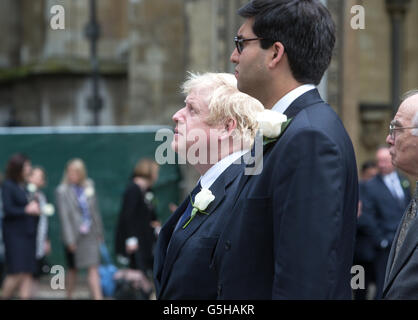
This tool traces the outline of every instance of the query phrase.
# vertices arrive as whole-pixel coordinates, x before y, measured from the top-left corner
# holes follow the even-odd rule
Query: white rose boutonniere
[[[191,217],[190,218],[183,227],[183,229],[187,227],[187,226],[192,220],[195,216],[197,212],[199,212],[208,215],[208,213],[204,211],[215,198],[215,197],[209,189],[205,188],[204,188],[196,195],[194,204],[192,201],[192,203],[193,209],[191,213]]]
[[[90,186],[88,186],[85,190],[84,192],[86,197],[92,197],[94,194],[95,193],[93,188]]]
[[[37,186],[35,184],[31,183],[30,182],[27,186],[27,190],[31,193],[35,193],[37,190]]]
[[[260,129],[264,137],[264,145],[273,141],[277,140],[278,138],[284,131],[291,121],[293,119],[288,119],[286,115],[275,111],[269,110],[264,110],[257,115],[257,121],[259,125],[259,129]]]
[[[52,216],[54,214],[55,210],[53,205],[49,203],[48,203],[44,205],[42,209],[43,214],[47,216]]]

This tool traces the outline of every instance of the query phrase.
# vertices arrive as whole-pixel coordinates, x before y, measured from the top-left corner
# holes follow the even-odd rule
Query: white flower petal
[[[215,198],[215,197],[209,189],[205,188],[203,188],[196,196],[195,198],[194,207],[198,208],[201,211],[205,210],[208,206]]]
[[[263,135],[269,138],[275,138],[279,136],[281,132],[281,127],[283,123],[287,121],[287,116],[281,113],[274,111],[268,110],[264,110],[258,114],[256,119],[259,124],[259,127]]]

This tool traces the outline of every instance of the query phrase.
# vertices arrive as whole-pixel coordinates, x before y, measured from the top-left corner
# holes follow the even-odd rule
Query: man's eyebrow
[[[402,125],[400,121],[396,119],[394,119],[391,123],[396,126],[398,127],[402,127]]]

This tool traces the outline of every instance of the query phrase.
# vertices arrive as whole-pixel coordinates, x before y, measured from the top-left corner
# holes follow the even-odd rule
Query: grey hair
[[[402,102],[412,97],[413,96],[418,95],[418,89],[414,89],[405,93],[402,97]],[[416,111],[411,123],[413,127],[418,127],[418,110]],[[418,128],[412,130],[412,134],[415,136],[418,136]]]
[[[404,94],[403,95],[401,98],[401,103],[408,99],[409,98],[417,94],[418,94],[418,89],[414,89],[409,91]]]

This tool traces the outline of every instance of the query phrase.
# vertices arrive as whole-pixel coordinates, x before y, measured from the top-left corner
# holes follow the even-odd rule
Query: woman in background
[[[6,271],[7,275],[4,281],[2,289],[2,298],[7,299],[12,297],[15,290],[19,287],[19,297],[22,299],[29,299],[32,291],[33,278],[32,274],[36,272],[36,242],[37,228],[40,211],[39,203],[34,199],[32,199],[26,189],[26,182],[31,170],[31,162],[24,154],[15,154],[8,161],[6,172],[6,179],[3,184],[2,189],[3,215],[3,234],[5,249],[5,257]]]
[[[148,277],[152,273],[153,263],[153,247],[155,243],[156,237],[154,233],[154,229],[158,230],[160,224],[157,219],[152,201],[153,195],[151,191],[152,187],[158,179],[159,167],[155,161],[148,159],[144,159],[137,162],[130,180],[123,195],[122,205],[121,209],[116,233],[115,248],[116,254],[129,258],[129,268],[143,271]]]
[[[88,268],[88,284],[94,300],[102,299],[102,295],[98,270],[100,262],[100,245],[103,240],[103,231],[102,222],[97,203],[93,181],[88,178],[86,168],[84,162],[80,159],[72,159],[68,163],[64,172],[63,182],[58,186],[56,193],[56,201],[61,222],[62,233],[65,246],[67,261],[69,267],[67,293],[70,300],[75,286],[78,269]]]
[[[28,186],[27,188],[31,196],[37,200],[40,206],[40,210],[41,214],[39,218],[36,241],[36,252],[37,270],[34,275],[33,292],[36,292],[39,285],[39,279],[45,272],[43,269],[44,266],[48,266],[46,258],[51,253],[51,246],[48,234],[48,228],[49,224],[48,219],[54,212],[53,206],[48,203],[45,195],[42,190],[46,184],[46,174],[44,169],[38,166],[34,166],[28,178]]]

